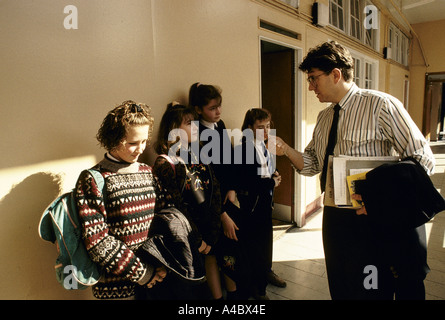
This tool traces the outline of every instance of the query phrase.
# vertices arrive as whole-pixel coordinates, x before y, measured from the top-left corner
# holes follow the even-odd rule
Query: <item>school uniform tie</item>
[[[272,162],[269,151],[267,149],[265,143],[262,143],[263,151],[266,161],[267,166],[270,174],[271,175],[273,174],[272,169]]]
[[[341,108],[339,104],[338,104],[334,106],[334,114],[331,127],[329,134],[328,143],[327,145],[322,172],[320,179],[320,184],[322,192],[324,192],[325,191],[326,179],[328,163],[329,155],[332,155],[337,141],[337,130],[338,124],[339,112]]]
[[[268,173],[270,178],[272,177],[273,173],[273,167],[272,160],[270,156],[270,152],[267,149],[265,143],[262,143],[263,151],[266,160],[266,164],[268,168]],[[271,196],[273,196],[273,189],[271,190],[269,190],[270,197]]]

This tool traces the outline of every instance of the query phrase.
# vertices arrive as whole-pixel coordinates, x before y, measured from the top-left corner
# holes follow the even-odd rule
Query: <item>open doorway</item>
[[[445,140],[444,134],[445,106],[445,73],[428,73],[425,78],[425,101],[424,106],[423,129],[423,134],[431,141]]]
[[[298,51],[294,48],[289,47],[262,39],[261,42],[261,106],[269,110],[272,115],[273,128],[276,129],[277,135],[285,141],[291,146],[296,146],[297,133],[297,102],[296,98],[297,86],[296,67],[298,56]],[[280,173],[282,178],[281,186],[276,189],[274,198],[275,206],[273,214],[273,218],[281,221],[295,223],[299,224],[299,195],[296,191],[297,179],[296,174],[289,162],[285,157],[277,157],[277,169]]]

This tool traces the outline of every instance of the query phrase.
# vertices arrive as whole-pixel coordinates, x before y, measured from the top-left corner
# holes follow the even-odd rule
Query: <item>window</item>
[[[388,41],[388,46],[390,49],[390,53],[388,57],[389,58],[406,66],[408,65],[409,43],[409,38],[397,27],[393,24],[390,24],[388,34],[389,32]]]
[[[262,20],[260,20],[260,28],[261,28],[274,32],[278,33],[285,36],[293,38],[299,40],[301,40],[301,34],[298,33],[278,26],[270,23],[266,21]]]
[[[354,62],[354,75],[353,80],[360,88],[369,89],[377,89],[378,85],[377,81],[378,77],[378,61],[371,58],[367,56],[348,48],[353,58]]]
[[[294,14],[298,12],[298,11],[300,0],[262,0],[264,1],[273,4],[274,6],[286,11]]]
[[[373,64],[369,62],[365,61],[365,72],[364,82],[365,80],[364,87],[366,89],[372,89],[374,88],[373,83],[374,74],[373,71]]]
[[[401,64],[405,65],[406,67],[408,64],[408,60],[409,44],[408,46],[409,41],[407,37],[403,35],[402,37],[401,50]]]
[[[350,23],[351,27],[350,31],[350,35],[360,40],[361,38],[361,26],[360,13],[360,9],[359,0],[351,0],[350,3],[351,4],[350,9],[350,18],[351,16]]]
[[[377,21],[373,21],[371,20],[367,22],[373,22],[371,23],[375,24],[376,28],[372,27],[372,25],[364,28],[364,43],[369,46],[375,49],[376,50],[378,50],[378,43],[377,41],[379,24],[379,20],[378,13],[376,17],[371,17],[371,19],[375,19]],[[372,3],[368,1],[365,3],[367,7],[371,8],[372,4]],[[371,14],[369,11],[367,15]],[[365,19],[369,18],[368,15]],[[367,12],[363,10],[362,10],[362,12]]]
[[[361,83],[360,75],[361,71],[361,60],[353,57],[354,63],[354,76],[353,81],[357,84]]]
[[[298,9],[299,5],[299,0],[281,0],[279,1],[283,2],[288,5],[294,8]]]
[[[330,3],[330,23],[337,28],[343,31],[345,31],[344,24],[344,1],[342,0],[331,0]]]
[[[376,33],[376,29],[368,28],[370,29],[365,29],[365,36],[364,40],[365,44],[375,49],[377,48],[376,41],[376,37],[377,37]]]
[[[409,102],[409,80],[405,79],[404,82],[404,90],[403,103],[405,107],[406,110],[408,110]]]
[[[400,45],[399,39],[400,35],[400,33],[398,29],[396,29],[394,33],[394,39],[393,43],[394,43],[395,50],[392,51],[394,55],[394,60],[399,61],[399,55],[400,51],[398,50]]]
[[[369,46],[375,50],[379,49],[377,36],[378,38],[379,16],[378,9],[368,0],[330,0],[330,25],[340,30],[356,40]]]

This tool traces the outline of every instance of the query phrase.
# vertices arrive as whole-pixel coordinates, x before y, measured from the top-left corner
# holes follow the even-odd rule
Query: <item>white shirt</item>
[[[334,156],[342,155],[355,156],[392,156],[397,155],[403,158],[412,156],[431,174],[434,168],[435,160],[431,149],[423,135],[411,118],[401,102],[390,95],[379,91],[360,89],[354,82],[349,91],[339,103],[341,107],[338,124],[337,141],[334,151]],[[312,139],[303,153],[304,166],[300,173],[307,176],[312,176],[322,171],[323,162],[334,111],[335,103],[321,111],[318,116]]]
[[[214,122],[209,122],[203,119],[200,119],[201,124],[205,126],[206,128],[211,129],[212,129],[212,130],[216,128],[215,125],[216,127],[216,123]]]
[[[257,152],[258,158],[258,159],[260,166],[258,174],[260,174],[262,179],[263,178],[271,178],[271,177],[273,173],[271,167],[273,167],[268,165],[264,150],[265,146],[264,141],[254,139],[255,142],[254,145]],[[266,149],[269,160],[272,165],[272,158],[270,152]]]

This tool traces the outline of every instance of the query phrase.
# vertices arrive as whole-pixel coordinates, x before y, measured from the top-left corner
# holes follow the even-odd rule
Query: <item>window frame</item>
[[[365,7],[369,5],[373,5],[371,1],[367,0],[329,0],[329,26],[345,34],[351,38],[369,47],[375,51],[379,51],[379,33],[374,29],[366,30],[364,23],[366,17],[364,11]],[[378,21],[380,21],[380,11],[378,11]],[[341,7],[342,14],[339,12]]]
[[[378,84],[379,76],[378,78],[379,66],[379,61],[368,56],[352,49],[348,48],[354,60],[354,74],[353,78],[358,87],[366,89],[374,90],[378,90]]]
[[[361,4],[360,0],[349,0],[349,6],[350,4],[349,13],[350,18],[349,21],[349,35],[359,40],[360,41],[362,41],[362,29],[362,23],[361,23],[363,16],[362,18],[361,11]],[[358,14],[358,17],[355,15]]]
[[[330,25],[339,30],[343,32],[346,32],[345,21],[345,5],[347,0],[331,0],[329,2],[329,21]],[[333,13],[333,12],[334,8],[336,12],[335,17],[337,20],[334,24],[333,18],[334,20]],[[339,17],[341,16],[342,26],[339,26]],[[340,15],[339,11],[339,7],[343,13]],[[339,2],[341,1],[342,3],[340,6]]]
[[[294,9],[298,9],[299,7],[299,2],[301,1],[297,0],[277,0],[275,1],[281,2],[290,7]]]
[[[390,54],[388,58],[401,64],[406,67],[409,65],[408,56],[409,58],[410,39],[401,29],[397,27],[394,23],[390,22],[388,29],[388,47],[390,50]]]

